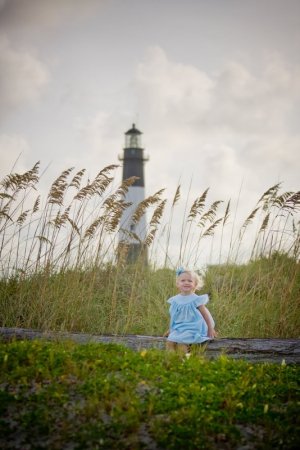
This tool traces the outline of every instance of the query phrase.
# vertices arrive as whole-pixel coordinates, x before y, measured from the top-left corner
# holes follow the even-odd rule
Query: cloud
[[[210,73],[193,66],[180,64],[169,59],[164,51],[158,46],[150,49],[136,71],[136,88],[140,115],[147,127],[149,153],[151,159],[147,170],[162,168],[161,179],[179,178],[184,173],[202,181],[205,185],[213,187],[217,195],[232,197],[237,192],[242,181],[249,184],[250,193],[254,182],[256,191],[271,186],[274,181],[290,181],[295,184],[298,161],[297,152],[300,142],[300,135],[295,129],[292,137],[290,131],[290,123],[295,114],[299,116],[299,97],[300,87],[299,66],[289,66],[277,55],[269,55],[260,74],[237,62],[229,62],[216,73]]]
[[[20,136],[14,135],[1,134],[0,137],[0,178],[3,178],[12,171],[20,173],[24,172],[28,170],[28,166],[26,166],[26,159],[28,156],[29,150],[29,146],[27,140]],[[17,165],[17,169],[13,169],[15,164]]]
[[[63,23],[67,19],[73,18],[81,19],[90,15],[99,4],[99,0],[85,0],[83,3],[82,0],[61,0],[57,1],[49,0],[0,0],[0,24],[5,30],[17,27],[32,27],[44,30],[45,27],[55,27]],[[105,0],[101,2],[106,4]]]
[[[49,72],[44,64],[33,54],[26,50],[17,50],[12,47],[6,36],[0,35],[0,65],[1,69],[0,78],[0,95],[1,99],[0,116],[3,117],[17,109],[23,104],[28,103],[32,103],[38,100],[50,78]]]
[[[255,75],[239,63],[229,63],[215,77],[215,86],[211,108],[205,122],[206,126],[215,127],[226,127],[239,134],[245,134],[254,133],[264,135],[286,129],[286,119],[293,105],[299,105],[300,81],[300,68],[296,66],[288,68],[278,56],[268,60],[262,73]]]
[[[213,80],[204,72],[190,65],[185,65],[169,61],[164,51],[159,47],[153,47],[148,50],[145,60],[137,66],[136,79],[137,94],[139,101],[139,107],[143,112],[147,114],[146,121],[152,121],[156,116],[160,121],[163,120],[174,125],[174,122],[187,123],[197,115],[204,115],[209,107],[211,100],[211,92],[213,88]]]

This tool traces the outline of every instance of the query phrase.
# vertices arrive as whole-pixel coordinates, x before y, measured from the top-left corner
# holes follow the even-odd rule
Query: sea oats
[[[74,221],[69,216],[67,219],[69,223],[70,223],[72,227],[76,232],[79,236],[80,234],[80,230]]]
[[[125,210],[133,203],[129,202],[125,202],[124,200],[112,201],[110,198],[110,202],[106,203],[105,208],[106,209],[105,216],[105,230],[111,233],[114,232],[117,228],[119,224],[123,214],[124,210]]]
[[[116,169],[121,166],[113,164],[112,164],[110,165],[109,165],[104,168],[97,174],[96,179],[103,177],[101,176],[106,176],[106,173],[111,172],[111,171]]]
[[[0,199],[5,199],[14,200],[14,196],[9,194],[5,192],[0,192]]]
[[[258,201],[258,204],[266,200],[264,199],[269,199],[271,197],[275,197],[273,196],[278,194],[277,193],[281,185],[281,183],[278,183],[276,184],[268,189],[269,190],[265,191]]]
[[[218,207],[222,202],[223,201],[216,201],[210,206],[209,210],[204,213],[201,217],[199,223],[198,221],[198,226],[199,226],[203,227],[207,221],[211,223],[215,218]]]
[[[160,200],[160,197],[164,190],[165,189],[161,189],[153,195],[148,197],[141,202],[140,202],[135,211],[131,219],[134,224],[138,223],[141,218],[145,213],[146,209],[150,206],[156,203]]]
[[[10,221],[13,222],[13,218],[8,214],[9,210],[9,206],[7,205],[5,205],[0,211],[0,220],[1,218],[5,218],[5,219]]]
[[[54,182],[53,182],[48,195],[48,200],[49,204],[55,204],[62,205],[63,203],[64,195],[67,188],[68,187],[67,178],[74,168],[70,168],[66,170],[65,170],[58,176]]]
[[[155,209],[151,219],[150,222],[150,227],[155,226],[153,225],[158,225],[163,214],[167,201],[166,199],[165,199],[160,202],[160,203]]]
[[[269,222],[270,217],[270,213],[267,213],[266,216],[265,216],[261,226],[259,230],[259,234],[260,233],[266,230],[267,227]]]
[[[150,231],[146,237],[146,239],[144,241],[144,246],[145,244],[148,248],[150,246],[154,239],[155,235],[157,231],[157,228],[155,228],[151,230]]]
[[[104,177],[97,179],[96,178],[92,184],[94,191],[94,193],[98,194],[100,196],[104,195],[103,194],[114,179],[113,177],[102,176]]]
[[[138,235],[135,233],[123,228],[120,228],[120,230],[123,234],[127,236],[127,238],[136,240],[137,242],[142,243],[142,242]]]
[[[94,186],[93,184],[88,183],[86,186],[82,187],[74,197],[74,200],[79,200],[88,199],[95,193]]]
[[[92,224],[88,227],[84,233],[83,238],[84,239],[89,238],[89,239],[93,237],[98,228],[101,223],[103,223],[104,219],[103,217],[99,217],[95,219]]]
[[[56,216],[51,222],[56,228],[60,228],[62,226],[67,222],[69,218],[70,206],[69,207],[68,206],[62,214],[59,210]]]
[[[300,191],[294,193],[290,193],[292,194],[286,198],[284,206],[285,209],[290,209],[296,211],[294,212],[298,212],[300,208]]]
[[[39,194],[35,201],[32,212],[35,213],[38,211],[40,203],[40,196]]]
[[[175,193],[172,203],[172,207],[174,207],[177,202],[179,201],[180,197],[180,191],[181,187],[179,184],[178,186]]]
[[[205,203],[207,195],[209,188],[207,188],[200,197],[196,198],[192,206],[188,215],[188,219],[186,220],[190,221],[195,219],[197,215],[201,213],[205,205]]]
[[[42,235],[38,235],[34,237],[40,241],[40,242],[45,243],[51,244],[51,241],[46,237]]]
[[[139,177],[133,176],[124,180],[120,186],[116,191],[115,193],[116,197],[120,196],[124,197],[128,191],[129,187],[131,187]]]
[[[204,231],[203,236],[203,237],[207,236],[211,236],[213,235],[215,230],[220,223],[222,222],[223,218],[220,218],[215,221]]]
[[[229,200],[226,207],[225,213],[223,219],[223,225],[225,225],[230,215],[230,207],[231,201]]]
[[[252,222],[255,217],[257,213],[260,209],[260,207],[258,207],[254,209],[249,215],[244,222],[241,228],[243,229],[247,227]]]
[[[293,193],[294,192],[286,192],[274,198],[273,205],[279,208],[283,208],[286,203],[287,199],[291,197]]]
[[[78,191],[80,188],[80,186],[82,178],[86,170],[87,169],[81,169],[81,170],[77,172],[71,181],[69,185],[69,187],[75,187]]]
[[[23,224],[25,221],[30,211],[31,210],[27,210],[23,212],[19,215],[19,216],[16,221],[19,226],[23,225]]]

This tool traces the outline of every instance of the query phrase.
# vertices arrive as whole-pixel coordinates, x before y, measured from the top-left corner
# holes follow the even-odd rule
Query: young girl
[[[209,300],[208,294],[200,295],[195,294],[195,290],[200,287],[201,282],[199,276],[195,272],[181,268],[176,271],[176,285],[180,293],[168,299],[170,316],[170,329],[165,335],[167,338],[167,349],[174,351],[179,350],[180,352],[189,353],[190,348],[190,344],[200,344],[216,337],[216,333],[214,329],[214,320],[205,305]]]

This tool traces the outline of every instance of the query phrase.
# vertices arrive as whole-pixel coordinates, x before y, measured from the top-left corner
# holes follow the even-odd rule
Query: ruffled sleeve
[[[194,301],[195,306],[198,307],[202,305],[206,305],[209,301],[209,297],[208,294],[205,294],[201,295],[197,296],[197,297]]]

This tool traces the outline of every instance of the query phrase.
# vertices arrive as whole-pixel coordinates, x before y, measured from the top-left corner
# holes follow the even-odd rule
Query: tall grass
[[[136,224],[146,212],[149,218],[142,247],[148,252],[149,264],[145,266],[143,254],[134,264],[126,264],[126,245],[120,246],[119,239],[120,224],[123,212],[129,205],[126,201],[126,193],[135,180],[131,178],[115,186],[115,164],[101,170],[93,180],[84,180],[85,169],[73,174],[73,167],[64,171],[54,180],[44,200],[38,193],[39,163],[23,174],[9,174],[0,182],[0,322],[2,326],[18,326],[45,329],[110,333],[162,334],[168,326],[167,298],[175,292],[173,269],[179,264],[202,270],[205,280],[205,289],[212,293],[211,308],[221,336],[268,337],[297,337],[299,332],[299,313],[298,308],[300,297],[299,253],[300,249],[299,220],[300,192],[281,192],[281,185],[277,184],[265,191],[240,227],[235,221],[230,225],[231,201],[208,200],[209,189],[204,190],[195,200],[181,202],[181,185],[178,186],[172,199],[168,200],[163,189],[148,197],[137,207],[133,217]],[[181,216],[180,224],[174,220],[175,214]],[[130,235],[139,242],[139,236]]]

